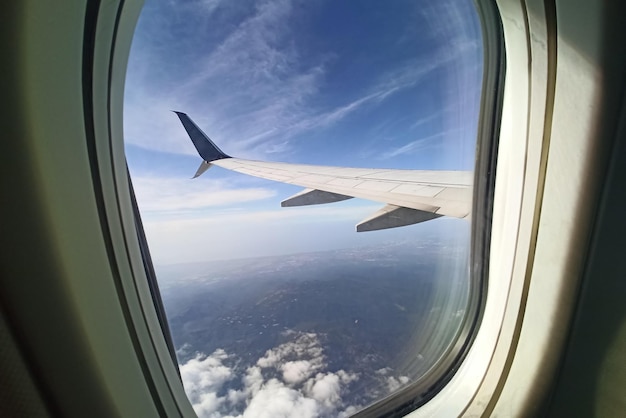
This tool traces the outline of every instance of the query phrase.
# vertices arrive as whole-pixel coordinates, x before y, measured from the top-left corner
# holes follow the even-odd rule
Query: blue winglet
[[[182,112],[174,111],[172,112],[176,113],[188,134],[199,154],[206,162],[209,162],[230,157],[219,149],[203,131],[190,119],[188,115]]]

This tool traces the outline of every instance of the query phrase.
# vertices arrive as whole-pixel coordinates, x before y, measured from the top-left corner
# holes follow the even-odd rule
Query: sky
[[[442,218],[414,226],[356,234],[354,225],[382,207],[380,203],[354,199],[333,204],[281,209],[280,201],[302,190],[297,187],[246,176],[215,167],[196,179],[190,180],[201,161],[173,110],[186,112],[225,153],[240,158],[349,167],[472,170],[482,77],[482,43],[473,3],[469,0],[360,2],[278,0],[264,1],[191,0],[187,1],[147,0],[137,25],[128,66],[124,107],[124,130],[127,159],[153,260],[157,265],[274,255],[381,244],[445,230],[463,221]]]

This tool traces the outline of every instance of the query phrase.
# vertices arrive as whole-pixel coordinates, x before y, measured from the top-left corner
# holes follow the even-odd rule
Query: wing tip
[[[231,157],[219,149],[211,140],[195,123],[186,113],[178,111],[172,110],[178,117],[183,126],[199,154],[206,162],[209,162],[225,158],[229,158]]]

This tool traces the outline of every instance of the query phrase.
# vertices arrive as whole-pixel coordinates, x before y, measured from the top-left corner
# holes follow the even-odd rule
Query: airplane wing
[[[336,202],[356,197],[385,203],[386,206],[356,226],[358,232],[398,227],[422,222],[444,216],[466,218],[470,217],[472,194],[472,172],[463,171],[409,170],[351,168],[256,161],[230,157],[219,149],[185,113],[175,111],[203,160],[194,177],[197,177],[214,165],[249,175],[304,187],[303,191],[281,202],[282,207],[299,206]]]

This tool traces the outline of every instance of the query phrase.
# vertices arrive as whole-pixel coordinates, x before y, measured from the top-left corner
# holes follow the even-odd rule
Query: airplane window
[[[184,388],[198,416],[350,416],[371,405],[437,381],[450,371],[450,362],[468,338],[462,326],[473,319],[470,279],[472,185],[483,76],[483,44],[479,18],[472,0],[377,2],[350,3],[252,0],[244,2],[147,0],[134,36],[126,80],[124,122],[127,160],[172,336]]]

